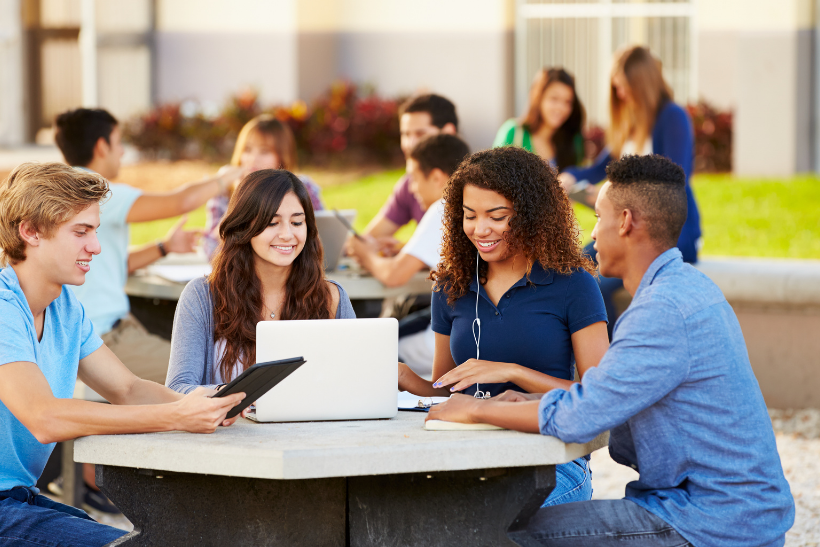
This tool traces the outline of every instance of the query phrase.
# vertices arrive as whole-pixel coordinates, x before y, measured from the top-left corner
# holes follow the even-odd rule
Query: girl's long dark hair
[[[582,152],[576,144],[580,138],[585,115],[584,109],[578,97],[573,76],[562,68],[552,68],[544,67],[534,79],[530,93],[528,110],[522,121],[522,125],[531,133],[537,132],[543,123],[543,118],[541,114],[541,102],[546,91],[553,83],[561,83],[570,87],[573,93],[573,105],[571,114],[563,124],[552,134],[552,142],[555,153],[555,161],[560,172],[571,166],[577,165],[584,159],[578,155]]]
[[[331,318],[332,296],[324,277],[322,244],[319,239],[311,199],[303,183],[293,174],[284,170],[261,170],[248,175],[240,184],[219,227],[221,242],[213,262],[213,270],[208,279],[213,301],[214,341],[225,340],[225,352],[218,366],[225,381],[230,381],[236,363],[241,361],[242,371],[255,364],[256,326],[262,318],[263,303],[262,284],[257,274],[251,239],[265,230],[277,212],[285,195],[293,191],[304,209],[307,237],[304,247],[292,264],[286,284],[286,295],[279,317],[283,320]]]

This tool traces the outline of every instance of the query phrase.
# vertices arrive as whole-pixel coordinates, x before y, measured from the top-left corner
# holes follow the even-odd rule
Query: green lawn
[[[730,175],[697,175],[694,179],[694,190],[700,207],[704,237],[703,255],[749,256],[820,259],[820,178],[813,176],[799,176],[786,180],[734,178]],[[358,213],[355,225],[360,231],[377,212],[404,171],[392,170],[365,177],[355,182],[330,186],[323,191],[323,199],[328,207],[357,209]],[[136,245],[161,238],[174,223],[175,219],[132,225],[132,243]],[[595,221],[592,211],[576,204],[576,212],[587,242]],[[188,227],[204,226],[205,218],[204,207],[189,214]],[[414,227],[406,226],[398,234],[398,238],[406,241]]]

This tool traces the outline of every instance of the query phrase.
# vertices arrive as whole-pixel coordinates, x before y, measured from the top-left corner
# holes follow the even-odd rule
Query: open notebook
[[[477,423],[469,424],[456,422],[452,422],[440,420],[429,420],[425,422],[424,429],[430,431],[477,431],[502,430],[505,428],[485,423]]]

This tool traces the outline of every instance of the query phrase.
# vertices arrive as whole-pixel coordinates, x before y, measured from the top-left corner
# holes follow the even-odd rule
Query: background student
[[[230,165],[240,167],[243,175],[263,169],[283,169],[294,173],[297,167],[297,154],[295,138],[289,127],[270,115],[260,115],[247,122],[238,135]],[[211,259],[219,243],[218,232],[219,223],[227,211],[229,201],[241,177],[237,177],[226,191],[210,199],[206,204],[207,213],[203,241],[203,246],[207,256]],[[315,211],[325,209],[321,200],[321,188],[307,175],[298,175],[309,193]]]
[[[514,145],[535,153],[560,171],[581,163],[584,158],[584,142],[582,131],[585,116],[583,107],[576,93],[574,78],[562,68],[551,68],[545,67],[537,72],[530,90],[528,108],[522,119],[510,119],[501,126],[493,143],[493,147]]]
[[[240,167],[230,167],[215,177],[186,185],[172,192],[148,194],[125,184],[111,184],[110,198],[102,204],[99,234],[102,250],[84,285],[75,289],[75,293],[85,309],[97,333],[120,360],[139,377],[164,384],[170,353],[170,342],[150,333],[129,313],[130,305],[124,289],[128,274],[153,262],[170,252],[191,253],[202,231],[183,231],[184,218],[173,228],[165,240],[129,252],[129,224],[174,217],[196,209],[212,197],[224,191],[229,183],[241,173]],[[117,178],[123,153],[120,128],[116,119],[105,110],[80,108],[57,116],[55,139],[67,163],[99,174],[109,181]]]
[[[783,472],[766,406],[753,372],[741,329],[733,310],[713,281],[682,261],[681,252],[675,247],[687,217],[687,197],[684,170],[662,156],[627,156],[610,165],[596,204],[598,221],[592,234],[602,275],[621,278],[634,300],[618,322],[612,344],[598,366],[588,371],[581,384],[540,394],[509,393],[487,402],[460,395],[431,409],[427,419],[491,423],[507,428],[553,436],[569,443],[587,443],[603,431],[610,431],[609,451],[615,461],[639,471],[640,477],[627,485],[624,499],[587,501],[541,509],[528,524],[532,545],[557,546],[630,546],[737,545],[781,546],[794,521],[794,502]]]
[[[417,143],[425,138],[441,133],[455,135],[458,131],[458,120],[454,104],[443,96],[432,94],[413,96],[399,108],[401,140],[401,148],[406,158]],[[363,235],[366,239],[377,242],[382,253],[388,256],[396,255],[401,244],[392,237],[398,229],[413,220],[420,222],[425,212],[425,208],[415,197],[410,188],[411,178],[407,172],[396,184],[391,195],[385,204],[364,230]]]
[[[444,230],[441,259],[433,275],[436,281],[432,304],[432,328],[435,333],[435,356],[433,364],[433,382],[424,380],[399,363],[399,388],[421,396],[447,395],[457,392],[495,396],[508,389],[538,393],[573,386],[576,364],[580,377],[596,366],[608,347],[605,310],[597,284],[591,274],[595,266],[579,246],[577,222],[568,199],[551,168],[537,156],[519,148],[503,147],[477,153],[465,160],[452,177],[445,193]],[[545,503],[552,504],[591,498],[591,488],[587,457],[557,467],[557,487]]]
[[[209,276],[192,280],[184,289],[178,303],[173,327],[171,360],[166,385],[178,392],[187,393],[202,385],[214,387],[227,383],[256,362],[256,325],[260,321],[311,319],[351,319],[355,317],[348,295],[341,286],[324,278],[323,251],[318,235],[310,194],[299,178],[287,171],[266,169],[253,172],[240,183],[219,226],[219,236],[222,242],[213,260],[213,271]]]
[[[67,285],[82,285],[90,269],[96,268],[100,247],[96,231],[100,224],[100,202],[108,193],[108,184],[101,176],[57,163],[23,164],[0,186],[0,305],[0,540],[2,544],[97,546],[105,545],[124,535],[123,531],[96,523],[83,511],[53,501],[39,494],[36,484],[57,442],[90,435],[181,430],[202,433],[213,432],[219,424],[228,425],[235,420],[225,420],[226,413],[244,397],[242,393],[215,400],[207,396],[214,392],[202,389],[183,397],[161,385],[137,377],[124,366],[96,334],[88,315]],[[77,377],[114,404],[102,404],[72,398]]]
[[[413,235],[396,256],[382,257],[377,243],[353,239],[349,242],[348,251],[364,268],[385,285],[390,287],[403,285],[416,273],[426,268],[433,269],[439,260],[442,237],[442,222],[444,207],[442,197],[450,176],[469,153],[468,145],[457,136],[444,133],[429,137],[421,141],[408,153],[407,172],[411,180],[410,187],[415,198],[426,210]],[[421,376],[429,378],[432,371],[434,345],[433,334],[429,327],[429,307],[414,313],[409,321],[400,323],[399,355],[402,360]]]
[[[688,211],[686,220],[677,243],[685,262],[696,263],[701,232],[699,212],[690,181],[693,168],[694,152],[694,135],[691,121],[685,109],[674,102],[671,89],[663,77],[660,61],[653,56],[646,47],[631,45],[616,54],[611,80],[610,112],[611,116],[607,137],[607,145],[593,165],[587,168],[570,168],[560,175],[563,186],[568,189],[577,181],[586,180],[596,185],[605,179],[607,165],[614,160],[630,154],[646,155],[654,153],[664,156],[683,168],[685,174]],[[623,286],[621,280],[601,278],[600,283],[610,321],[609,325],[610,335],[616,319],[616,314],[612,296],[615,291]],[[589,188],[589,202],[594,204],[599,185]],[[595,252],[590,244],[586,249],[594,259]]]

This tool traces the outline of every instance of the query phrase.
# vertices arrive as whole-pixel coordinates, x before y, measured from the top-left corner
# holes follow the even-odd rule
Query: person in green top
[[[569,167],[577,165],[584,159],[584,143],[581,131],[584,120],[584,109],[577,95],[573,76],[561,68],[550,68],[544,67],[537,73],[531,86],[528,110],[521,119],[510,119],[501,126],[493,143],[493,147],[513,145],[523,148],[538,155],[548,162],[560,172]]]

